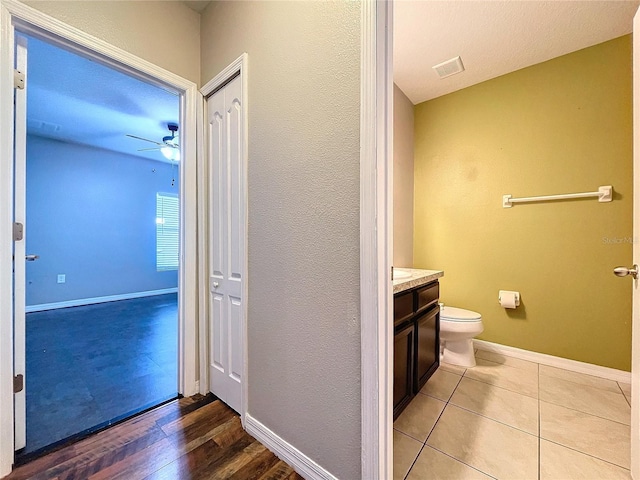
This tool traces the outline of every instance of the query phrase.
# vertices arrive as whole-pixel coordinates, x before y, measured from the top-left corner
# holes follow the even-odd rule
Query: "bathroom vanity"
[[[439,366],[439,284],[438,279],[445,274],[441,271],[410,269],[401,268],[395,270],[393,283],[394,301],[394,368],[393,411],[395,420],[416,395]]]

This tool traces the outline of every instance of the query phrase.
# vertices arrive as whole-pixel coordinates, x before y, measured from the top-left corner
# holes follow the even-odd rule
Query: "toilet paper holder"
[[[508,291],[500,290],[499,293],[498,300],[501,306],[505,308],[517,308],[520,304],[520,293],[516,291]],[[513,303],[510,301],[513,300]]]

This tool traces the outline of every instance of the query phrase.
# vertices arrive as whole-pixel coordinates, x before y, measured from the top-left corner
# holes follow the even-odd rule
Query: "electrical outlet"
[[[57,277],[57,282],[58,284],[62,284],[66,282],[66,275],[64,274],[58,274]]]

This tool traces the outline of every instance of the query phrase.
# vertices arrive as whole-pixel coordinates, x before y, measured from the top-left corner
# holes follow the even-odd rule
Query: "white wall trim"
[[[189,85],[183,92],[181,99],[181,109],[182,135],[181,154],[185,161],[180,161],[180,213],[181,225],[178,303],[179,327],[179,393],[189,396],[199,393],[195,383],[199,380],[197,366],[199,351],[197,329],[197,303],[198,289],[197,266],[198,262],[197,247],[197,164],[199,160],[197,145],[197,104],[201,97],[194,83],[188,81]]]
[[[196,144],[196,118],[199,93],[194,83],[95,37],[14,0],[0,0],[0,239],[0,306],[0,314],[0,477],[9,473],[13,462],[13,423],[14,419],[12,386],[13,344],[13,309],[9,307],[13,303],[12,253],[11,228],[13,204],[13,69],[13,33],[15,25],[21,30],[53,41],[111,67],[181,95],[181,116],[182,156],[180,181],[182,230],[179,277],[179,391],[186,396],[196,393],[198,349],[197,340],[197,258],[196,229],[197,225],[196,178],[197,149]]]
[[[44,311],[70,307],[83,306],[102,303],[139,298],[174,293],[178,293],[178,287],[162,289],[150,291],[134,292],[129,293],[86,298],[42,304],[27,306],[25,310],[28,313]]]
[[[151,83],[164,88],[168,86],[174,87],[174,91],[185,91],[196,84],[167,70],[104,41],[24,4],[16,0],[2,0],[3,4],[7,7],[16,25],[23,31],[30,32],[36,35],[47,38],[55,43],[60,43],[61,39],[70,43],[65,45],[73,51],[80,52],[85,56],[89,55],[95,59],[129,74],[135,77],[142,78]],[[182,127],[181,134],[185,134]]]
[[[200,353],[199,360],[199,393],[205,395],[210,391],[208,351],[209,347],[208,340],[209,336],[208,307],[209,298],[208,293],[209,285],[207,268],[208,260],[208,166],[206,140],[204,125],[206,124],[204,98],[200,91],[197,109],[198,123],[197,127],[198,169],[197,173],[198,203],[197,213],[198,217],[198,256],[199,260],[197,268],[198,272],[198,310],[199,344]]]
[[[361,478],[369,480],[385,480],[393,477],[392,401],[393,363],[393,349],[392,312],[393,298],[391,282],[393,209],[392,204],[393,187],[392,156],[393,87],[392,76],[392,31],[393,5],[390,1],[362,2],[361,31],[360,191],[361,373]]]
[[[296,472],[308,480],[337,480],[337,478],[295,447],[280,437],[260,422],[247,413],[245,420],[245,428],[247,432],[258,440],[279,458],[284,461],[296,470]]]
[[[241,78],[243,127],[243,149],[244,221],[244,247],[241,253],[244,258],[243,280],[242,284],[243,312],[242,326],[244,343],[241,394],[241,408],[240,415],[243,427],[246,428],[246,421],[248,409],[249,385],[248,324],[248,300],[249,296],[248,253],[248,159],[249,151],[248,138],[249,134],[248,125],[248,107],[249,103],[248,86],[248,55],[246,51],[202,87],[200,91],[204,99],[199,117],[203,122],[200,145],[202,162],[200,173],[201,177],[200,181],[201,186],[199,203],[201,207],[199,214],[201,231],[198,238],[201,243],[200,253],[199,276],[202,285],[199,302],[202,306],[200,317],[201,333],[200,337],[201,349],[201,381],[200,385],[201,393],[210,392],[209,364],[209,345],[211,332],[209,326],[209,276],[208,267],[209,263],[208,254],[208,220],[207,209],[209,194],[207,181],[209,174],[207,136],[204,126],[207,124],[205,103],[207,97],[239,73]]]
[[[497,353],[545,365],[563,369],[579,373],[595,376],[623,383],[631,383],[631,373],[624,371],[550,355],[485,341],[474,339],[474,346],[480,350]]]
[[[206,97],[213,93],[217,89],[232,78],[236,74],[240,72],[241,75],[245,73],[248,55],[245,52],[236,59],[202,87],[201,87],[200,92]],[[246,78],[243,78],[243,95],[244,93],[244,85],[246,82]],[[243,96],[243,102],[245,101]]]

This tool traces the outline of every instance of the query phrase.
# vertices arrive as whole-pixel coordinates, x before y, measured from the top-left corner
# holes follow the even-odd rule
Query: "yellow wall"
[[[632,258],[632,71],[631,35],[619,38],[533,66],[421,104],[415,107],[415,164],[414,267],[445,270],[441,293],[443,302],[482,313],[486,329],[479,339],[623,370],[630,370],[631,340],[631,280],[614,277],[611,270],[618,265],[630,265]],[[527,196],[597,190],[598,185],[613,185],[616,194],[612,203],[600,203],[592,199],[501,207],[502,195]],[[523,304],[516,310],[506,311],[497,303],[498,289],[520,290]]]

